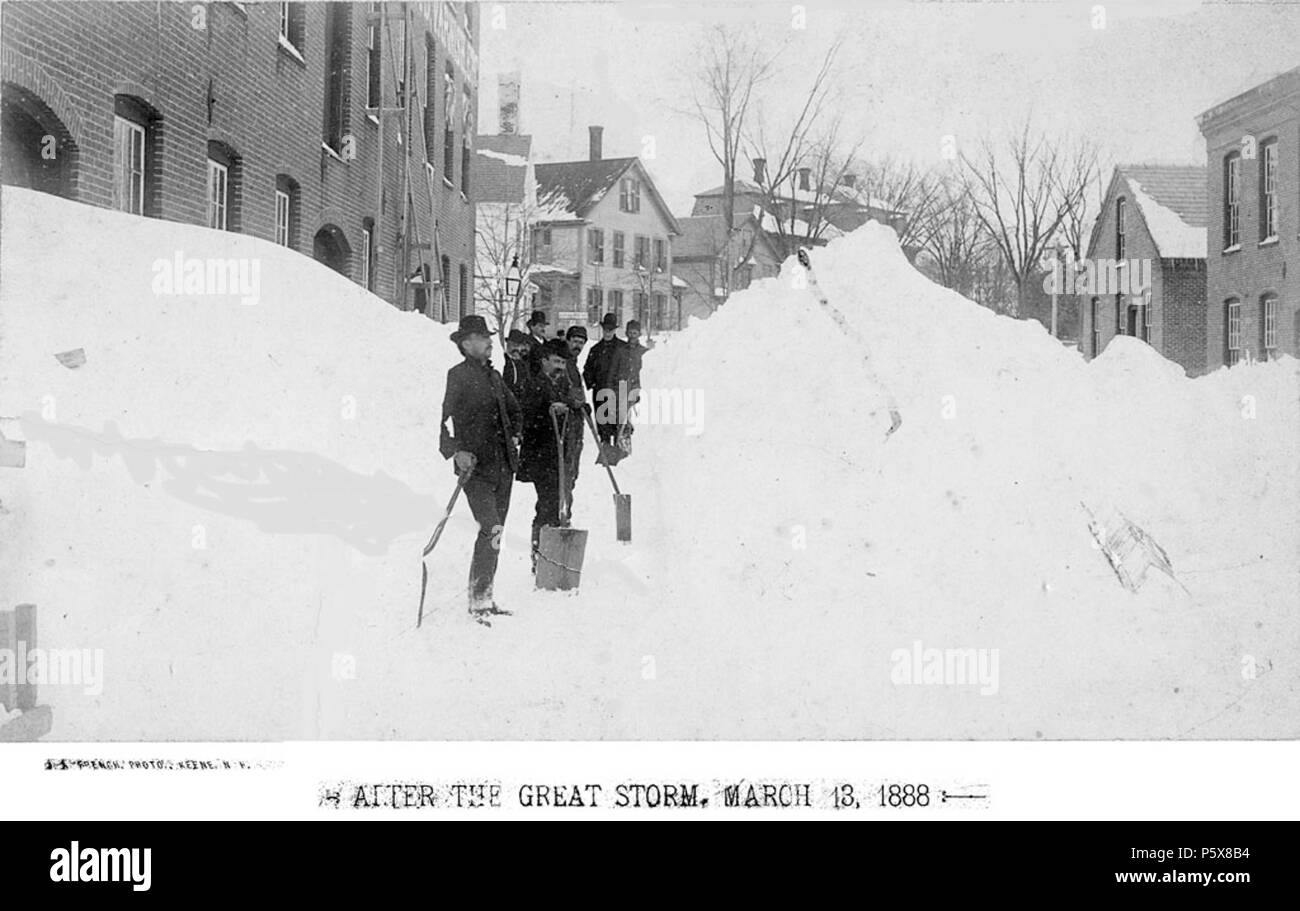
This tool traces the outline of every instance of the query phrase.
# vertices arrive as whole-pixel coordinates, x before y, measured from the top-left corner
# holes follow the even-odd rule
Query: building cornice
[[[1300,105],[1300,68],[1295,68],[1210,108],[1197,116],[1196,121],[1202,134],[1207,135],[1212,131],[1218,131],[1248,120],[1263,111],[1289,102]]]

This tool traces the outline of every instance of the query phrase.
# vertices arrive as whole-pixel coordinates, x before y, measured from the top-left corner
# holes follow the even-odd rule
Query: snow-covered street
[[[618,482],[633,497],[633,542],[615,542],[612,494],[589,438],[574,505],[574,525],[591,531],[579,593],[534,592],[527,557],[533,486],[515,484],[497,581],[497,598],[516,613],[482,629],[465,615],[465,574],[476,526],[462,502],[430,560],[430,615],[416,631],[420,551],[455,482],[437,446],[445,371],[460,360],[444,325],[398,310],[312,259],[249,236],[138,218],[6,185],[0,270],[0,419],[7,437],[27,439],[27,467],[0,471],[0,588],[10,601],[38,604],[43,645],[104,650],[103,695],[50,685],[40,695],[55,710],[51,740],[295,739],[1276,738],[1299,736],[1300,548],[1300,365],[1290,357],[1189,378],[1138,340],[1120,337],[1090,364],[1035,324],[999,316],[933,284],[906,264],[892,231],[872,223],[812,254],[823,290],[871,342],[878,372],[900,404],[905,425],[885,443],[888,418],[855,353],[803,285],[797,263],[735,296],[711,318],[659,343],[644,359],[645,387],[680,391],[703,403],[702,433],[671,421],[640,426]],[[1084,507],[1126,515],[1167,550],[1177,581],[1153,571],[1137,594],[1124,590],[1090,534]],[[997,689],[898,684],[895,652],[923,647],[998,650]],[[257,262],[257,303],[229,294],[156,294],[157,261],[176,257]],[[69,369],[54,356],[79,347],[86,364]]]

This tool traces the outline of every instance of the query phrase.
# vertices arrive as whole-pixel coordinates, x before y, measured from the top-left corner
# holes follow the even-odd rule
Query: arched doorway
[[[316,232],[313,242],[313,257],[335,271],[345,276],[349,275],[350,248],[342,231],[332,223],[323,226]]]
[[[5,184],[29,188],[69,198],[75,198],[75,169],[78,150],[67,129],[48,106],[32,93],[12,83],[4,83],[0,96],[0,134],[3,138],[0,152]]]

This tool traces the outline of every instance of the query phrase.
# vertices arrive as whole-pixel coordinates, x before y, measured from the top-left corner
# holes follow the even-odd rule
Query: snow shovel
[[[602,442],[597,434],[596,441],[599,452],[596,463],[607,467],[615,465],[631,453],[616,442]],[[588,414],[587,416],[595,435],[594,423]]]
[[[442,518],[437,525],[429,541],[424,548],[422,554],[422,575],[419,608],[417,619],[417,629],[421,626],[423,617],[428,575],[427,565],[424,561],[434,548],[439,539],[444,528],[451,515],[457,500],[465,484],[472,473],[472,468],[459,475],[458,482]]]
[[[568,527],[570,508],[567,490],[567,474],[565,470],[563,436],[558,418],[552,412],[551,419],[556,437],[560,492],[560,526],[543,526],[539,534],[538,560],[535,581],[537,588],[549,590],[565,590],[576,589],[579,585],[588,532]]]
[[[621,542],[631,542],[631,501],[630,494],[621,494],[611,468],[612,463],[608,460],[598,458],[597,462],[605,467],[614,491],[614,497],[616,520],[616,539]],[[588,426],[596,439],[603,456],[605,445],[617,449],[618,447],[611,444],[601,444],[599,440],[594,422],[590,414],[583,408],[583,413]]]

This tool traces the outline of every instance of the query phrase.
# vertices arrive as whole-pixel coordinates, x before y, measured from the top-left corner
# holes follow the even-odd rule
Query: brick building
[[[1099,216],[1092,229],[1086,255],[1087,277],[1076,272],[1075,287],[1062,289],[1079,305],[1079,346],[1086,358],[1096,357],[1117,334],[1141,338],[1166,357],[1180,364],[1188,375],[1199,375],[1206,370],[1206,205],[1205,172],[1201,166],[1123,165],[1114,169]]]
[[[803,245],[821,245],[872,220],[889,225],[897,231],[907,215],[885,202],[870,196],[856,181],[856,175],[846,173],[836,186],[818,186],[810,168],[798,168],[787,184],[774,188],[769,186],[765,159],[755,157],[752,161],[753,180],[737,177],[733,184],[734,212],[737,218],[752,214],[770,236],[772,243],[786,255],[793,255],[796,247]],[[696,194],[691,216],[723,214],[725,185],[720,185]]]
[[[549,314],[552,327],[595,325],[606,311],[618,315],[620,326],[633,317],[639,319],[646,334],[679,327],[672,286],[672,242],[681,230],[638,157],[603,158],[601,126],[592,126],[588,160],[534,165],[537,195],[529,276],[538,289],[533,304]]]
[[[45,190],[93,205],[262,237],[314,257],[400,307],[417,306],[436,318],[450,320],[472,308],[475,215],[469,195],[477,86],[478,12],[472,3],[132,3],[31,1],[0,6],[0,101],[3,107],[3,182]],[[448,295],[428,307],[425,287],[407,287],[404,275],[419,274],[422,260],[431,279],[443,278]],[[409,55],[410,110],[403,111],[397,91]],[[413,143],[400,143],[409,115]],[[403,187],[409,185],[410,213],[403,204]]]
[[[1209,253],[1207,263],[1207,368],[1212,369],[1247,359],[1268,359],[1279,354],[1300,355],[1300,273],[1287,267],[1300,261],[1300,67],[1284,73],[1202,113],[1196,120],[1207,145],[1207,194],[1209,201]]]

